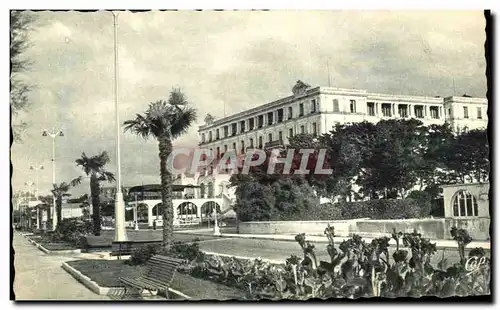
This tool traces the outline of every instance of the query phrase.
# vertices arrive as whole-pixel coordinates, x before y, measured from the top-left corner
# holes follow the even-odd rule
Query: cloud
[[[199,111],[199,124],[207,113],[219,117],[263,104],[289,95],[294,82],[300,79],[314,86],[328,84],[328,71],[333,86],[366,89],[370,91],[435,96],[469,94],[484,97],[486,92],[484,48],[485,22],[481,11],[443,11],[429,12],[411,11],[328,11],[202,12],[181,11],[175,12],[120,13],[118,17],[119,97],[120,121],[133,118],[136,113],[143,113],[150,102],[167,98],[172,87],[181,87],[190,101]],[[40,137],[40,130],[54,126],[64,128],[66,136],[56,142],[57,181],[67,181],[82,173],[73,161],[84,151],[90,156],[106,149],[112,159],[107,169],[116,172],[115,153],[115,113],[113,91],[113,19],[109,13],[37,12],[38,23],[31,37],[33,46],[25,55],[34,63],[27,79],[38,87],[30,94],[32,105],[26,116],[31,125],[24,143],[13,145],[14,189],[20,188],[25,181],[35,177],[28,165],[42,161],[48,168],[40,176],[40,190],[48,191],[51,181],[51,140]],[[121,135],[123,184],[128,185],[159,182],[158,146],[154,140],[144,141],[127,132]],[[197,147],[197,123],[188,134],[176,141],[176,146]],[[75,191],[75,195],[88,191],[88,186],[81,186]]]

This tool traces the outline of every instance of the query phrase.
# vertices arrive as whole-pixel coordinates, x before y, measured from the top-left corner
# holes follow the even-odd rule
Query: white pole
[[[53,187],[55,186],[56,182],[56,177],[55,168],[56,170],[55,161],[55,141],[57,134],[52,135],[54,136],[51,135],[53,141],[52,142],[52,181]],[[56,202],[56,198],[54,194],[53,197],[53,205],[51,209],[52,209],[52,230],[55,230],[57,226],[57,221]]]
[[[39,172],[38,174],[39,169],[36,169],[36,200],[38,200],[39,192]]]
[[[217,208],[215,204],[214,207],[215,220],[214,227],[214,235],[219,235],[221,234],[220,231],[218,224],[218,220],[217,217],[218,219]]]
[[[114,12],[110,12],[113,16],[114,38],[114,96],[115,106],[116,128],[116,157],[117,169],[116,188],[115,211],[115,241],[126,241],[127,239],[125,224],[125,208],[121,186],[121,173],[120,150],[120,126],[118,104],[118,71],[117,60],[118,56],[117,45],[117,17]]]
[[[137,220],[138,215],[137,208],[138,208],[137,199],[137,195],[135,195],[135,201],[134,216],[135,226],[135,230],[139,230],[138,223],[138,218]]]

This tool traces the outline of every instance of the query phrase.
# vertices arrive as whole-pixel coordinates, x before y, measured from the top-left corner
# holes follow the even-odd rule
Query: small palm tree
[[[100,194],[100,181],[106,181],[111,182],[115,181],[114,174],[105,170],[104,167],[110,160],[108,153],[104,151],[96,156],[89,157],[84,153],[82,153],[81,158],[76,159],[76,164],[81,167],[86,175],[90,177],[90,189],[93,214],[92,213],[93,231],[94,235],[99,236],[101,229],[100,206],[99,196]]]
[[[184,94],[178,89],[174,89],[170,94],[168,102],[161,100],[149,104],[149,108],[143,115],[137,114],[135,119],[124,122],[125,127],[125,131],[129,131],[146,139],[153,136],[158,142],[159,149],[160,167],[161,185],[163,213],[163,245],[166,249],[170,249],[173,241],[173,217],[172,194],[172,177],[171,172],[166,168],[167,160],[172,151],[173,146],[172,141],[185,133],[196,119],[196,110],[188,106],[187,100]]]
[[[47,221],[48,225],[50,225],[52,216],[54,216],[51,214],[51,210],[53,203],[53,196],[51,195],[48,195],[44,196],[39,196],[38,199],[40,201],[46,206],[47,214]]]
[[[63,197],[68,197],[72,195],[67,192],[71,189],[69,188],[75,187],[75,186],[80,184],[82,180],[82,177],[77,177],[69,183],[64,182],[59,184],[55,184],[53,185],[53,189],[51,191],[55,198],[56,202],[56,213],[57,221],[55,222],[60,223],[62,220],[62,201]],[[55,226],[54,229],[56,228]]]

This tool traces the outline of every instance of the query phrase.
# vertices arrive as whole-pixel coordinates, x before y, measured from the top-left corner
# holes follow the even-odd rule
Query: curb
[[[63,262],[61,266],[68,273],[94,293],[98,295],[103,295],[107,296],[120,295],[124,293],[124,288],[118,287],[102,287],[88,277],[82,274],[81,272],[67,264],[67,262]],[[192,297],[186,295],[179,291],[169,288],[169,292],[179,296],[185,299],[192,299]],[[158,294],[152,294],[146,293],[142,295],[146,297],[152,296],[156,296]]]
[[[81,249],[67,250],[49,250],[45,248],[45,247],[26,236],[25,236],[28,240],[31,243],[35,246],[41,251],[48,255],[52,255],[69,254],[79,254],[81,253]]]
[[[253,261],[259,259],[265,262],[268,262],[274,264],[285,264],[286,262],[285,260],[281,261],[277,260],[273,260],[265,258],[259,257],[251,257],[232,255],[214,252],[203,251],[201,251],[207,255],[219,256],[223,257],[227,257],[239,259],[248,260]]]

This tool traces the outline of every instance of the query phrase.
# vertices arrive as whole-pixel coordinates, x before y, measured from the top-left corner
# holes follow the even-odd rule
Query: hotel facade
[[[200,148],[211,150],[212,154],[221,156],[228,150],[236,150],[237,154],[241,154],[248,148],[263,148],[289,144],[289,138],[295,135],[307,133],[317,135],[327,133],[337,124],[355,123],[366,121],[376,123],[381,120],[388,119],[418,119],[425,125],[449,123],[455,132],[467,129],[487,128],[488,119],[487,112],[488,103],[487,99],[464,96],[435,97],[415,96],[370,93],[365,90],[355,89],[345,89],[326,87],[311,87],[299,80],[293,88],[290,96],[216,120],[209,116],[205,117],[205,123],[199,127]]]

